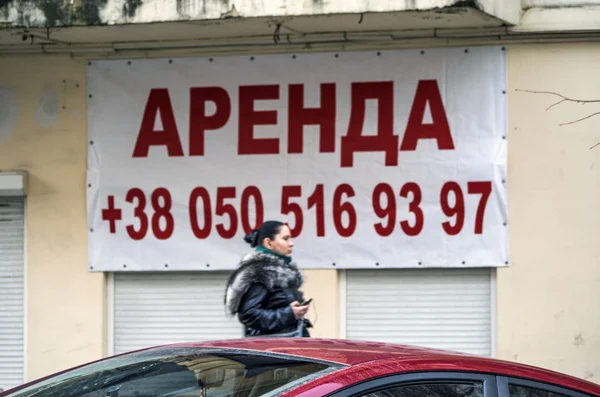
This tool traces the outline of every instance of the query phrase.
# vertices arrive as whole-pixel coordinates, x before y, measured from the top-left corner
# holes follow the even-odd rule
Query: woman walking
[[[284,223],[277,221],[267,221],[243,238],[255,250],[243,258],[235,272],[229,277],[226,289],[225,302],[227,313],[232,316],[237,314],[239,320],[244,326],[244,335],[248,337],[253,336],[310,336],[306,328],[311,328],[310,321],[303,319],[309,308],[309,304],[304,303],[303,294],[300,289],[303,283],[303,276],[291,257],[293,243],[289,227]]]

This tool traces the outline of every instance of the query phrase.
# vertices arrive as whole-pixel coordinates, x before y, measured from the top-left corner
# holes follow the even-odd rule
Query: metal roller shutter
[[[346,334],[349,339],[362,339],[431,347],[489,356],[491,351],[491,274],[489,269],[408,269],[365,271],[346,271]]]
[[[237,319],[226,318],[223,300],[228,273],[218,272],[186,273],[177,272],[166,272],[162,273],[116,273],[114,277],[114,354],[160,344],[235,338],[242,337],[242,328]]]
[[[0,388],[7,389],[22,384],[24,380],[24,198],[10,198],[0,197],[0,302],[2,302],[0,306]]]

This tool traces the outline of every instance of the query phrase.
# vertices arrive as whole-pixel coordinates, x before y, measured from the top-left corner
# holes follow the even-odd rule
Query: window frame
[[[497,378],[499,397],[510,397],[509,388],[510,384],[546,391],[563,395],[569,397],[591,397],[593,396],[564,386],[534,380],[509,376],[504,376],[498,375]]]
[[[496,375],[477,372],[441,371],[426,371],[400,374],[388,375],[363,381],[359,383],[326,395],[326,397],[355,397],[359,395],[363,395],[382,390],[405,385],[424,383],[428,381],[442,382],[447,381],[455,382],[460,381],[474,381],[483,383],[483,397],[500,397]],[[590,397],[588,396],[576,396],[579,397]]]

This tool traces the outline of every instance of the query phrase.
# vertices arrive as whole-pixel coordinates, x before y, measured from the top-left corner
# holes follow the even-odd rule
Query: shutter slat
[[[0,197],[0,299],[1,303],[0,308],[0,388],[6,389],[20,385],[24,382],[24,202],[22,198],[8,198]]]
[[[195,273],[190,272],[180,273],[170,272],[168,273],[115,273],[114,312],[114,350],[116,354],[136,349],[162,344],[192,341],[238,338],[242,336],[242,328],[236,318],[226,317],[223,300],[228,273],[216,272]]]
[[[367,271],[357,270],[347,271],[346,292],[346,330],[347,338],[406,344],[465,352],[474,354],[491,355],[491,287],[490,270],[482,268],[474,269],[403,269]]]

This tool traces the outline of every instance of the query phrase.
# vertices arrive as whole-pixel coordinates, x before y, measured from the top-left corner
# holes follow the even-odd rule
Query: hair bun
[[[253,231],[249,233],[244,236],[244,241],[251,245],[253,248],[257,246],[258,240],[258,230],[253,230]]]

